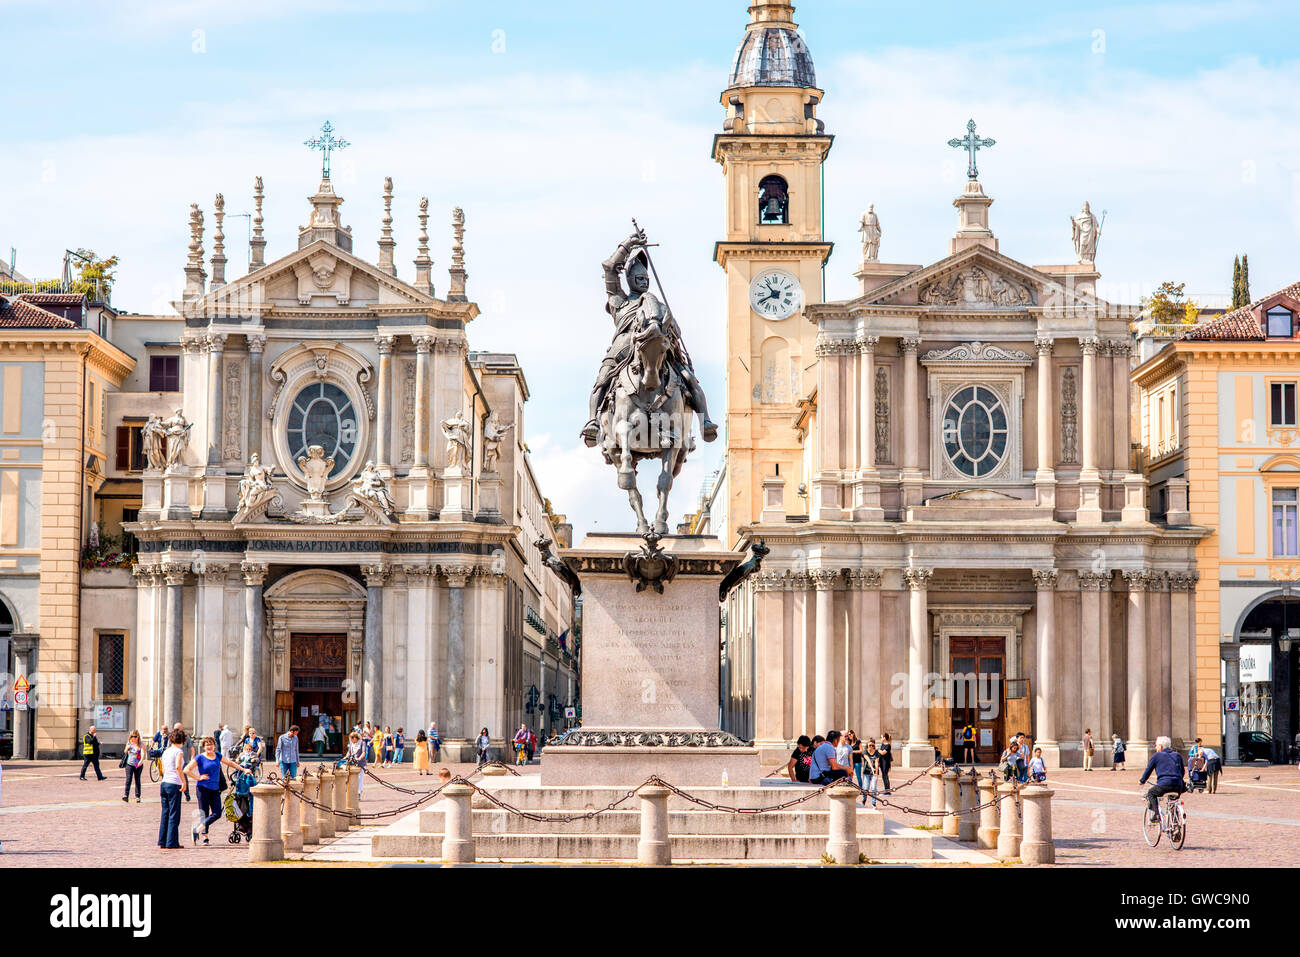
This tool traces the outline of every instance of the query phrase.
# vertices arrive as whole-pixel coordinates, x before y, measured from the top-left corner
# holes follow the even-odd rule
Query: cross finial
[[[328,180],[330,176],[331,152],[335,150],[342,150],[351,144],[343,138],[334,139],[334,129],[329,121],[326,121],[321,128],[319,137],[303,141],[309,148],[321,150],[323,154],[322,167],[322,178]]]
[[[950,139],[948,143],[949,147],[964,149],[968,152],[968,178],[974,180],[978,178],[978,171],[976,163],[976,154],[979,149],[993,147],[996,141],[991,138],[980,138],[976,133],[976,122],[971,118],[967,125],[967,134],[963,137]]]

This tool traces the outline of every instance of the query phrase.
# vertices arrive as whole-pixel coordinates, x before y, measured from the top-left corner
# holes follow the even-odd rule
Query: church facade
[[[768,761],[785,761],[796,736],[851,726],[863,738],[889,731],[904,765],[928,766],[936,750],[952,756],[955,736],[967,722],[976,728],[979,760],[995,760],[1013,732],[1029,733],[1051,765],[1079,765],[1085,728],[1102,745],[1117,731],[1143,761],[1157,733],[1188,742],[1195,729],[1195,548],[1208,529],[1150,521],[1147,480],[1131,468],[1128,310],[1096,298],[1096,220],[1086,208],[1075,220],[1076,263],[1030,267],[1000,250],[975,160],[991,145],[971,125],[954,144],[969,151],[968,180],[954,204],[959,219],[944,256],[929,264],[885,263],[889,217],[906,215],[880,201],[864,219],[858,296],[843,302],[820,302],[820,269],[831,251],[823,236],[820,170],[831,144],[816,113],[823,94],[789,2],[756,2],[722,99],[727,116],[713,148],[724,174],[728,234],[716,249],[728,286],[727,461],[711,521],[728,542],[764,541],[772,550],[760,573],[734,595],[727,609],[724,709],[730,730],[754,741]]]
[[[177,720],[206,734],[221,722],[253,724],[265,736],[299,724],[307,737],[330,718],[342,730],[367,720],[414,733],[436,720],[449,759],[467,758],[482,726],[499,748],[522,722],[540,732],[557,729],[578,694],[571,594],[542,562],[535,541],[570,534],[538,489],[521,435],[528,384],[513,354],[471,351],[466,329],[480,311],[466,294],[462,211],[453,210],[450,280],[445,296],[434,291],[424,198],[413,281],[398,278],[391,227],[392,181],[385,181],[385,212],[375,263],[357,256],[326,167],[293,251],[266,262],[261,179],[257,180],[249,272],[227,282],[222,196],[216,197],[210,277],[204,258],[202,211],[192,206],[185,291],[174,316],[117,315],[103,335],[136,364],[103,396],[103,473],[77,516],[79,540],[118,540],[135,561],[71,576],[68,588],[81,608],[79,640],[58,656],[35,621],[29,669],[51,684],[59,671],[97,677],[67,714],[35,710],[37,756],[70,753],[81,730],[94,721],[110,750],[134,727],[147,733]],[[116,651],[109,677],[102,673],[106,638]]]

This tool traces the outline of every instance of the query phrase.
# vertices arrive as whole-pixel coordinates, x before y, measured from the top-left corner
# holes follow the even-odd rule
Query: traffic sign
[[[15,690],[13,696],[15,706],[25,706],[27,703],[27,690]]]
[[[1239,698],[1231,697],[1233,698],[1226,698],[1224,702],[1224,708],[1225,712],[1238,712],[1240,709],[1239,704],[1240,706]]]
[[[15,691],[19,691],[26,692],[30,687],[24,675],[19,675],[14,683],[13,687]]]

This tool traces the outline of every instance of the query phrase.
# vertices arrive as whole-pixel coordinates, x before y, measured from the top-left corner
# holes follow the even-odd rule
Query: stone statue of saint
[[[663,326],[667,334],[667,363],[680,381],[687,407],[702,417],[701,431],[705,441],[714,441],[719,427],[710,420],[703,390],[694,373],[690,357],[681,340],[680,330],[667,305],[650,292],[650,272],[645,233],[637,228],[602,265],[607,297],[606,310],[614,320],[615,333],[602,362],[589,401],[589,420],[580,433],[587,446],[596,447],[600,433],[599,418],[610,392],[610,385],[618,373],[633,360],[634,328],[649,322]],[[619,274],[625,271],[627,282],[626,291]]]
[[[251,506],[262,493],[273,490],[271,482],[274,466],[262,466],[259,453],[252,453],[243,477],[239,483],[238,494],[238,509],[242,511]]]
[[[368,460],[361,472],[351,485],[351,493],[374,504],[387,514],[395,512],[395,506],[385,481],[376,466],[373,460]]]
[[[1100,233],[1100,225],[1097,219],[1090,210],[1089,203],[1085,201],[1081,212],[1071,219],[1073,245],[1080,264],[1095,262],[1096,251]]]
[[[470,424],[459,409],[452,417],[441,422],[442,431],[447,440],[448,468],[469,468],[471,464],[471,443]]]
[[[297,464],[305,476],[308,496],[311,501],[318,502],[324,501],[324,492],[327,479],[335,464],[334,458],[325,458],[323,447],[315,444],[308,447],[308,456],[297,458]]]
[[[863,262],[872,262],[877,261],[881,236],[881,231],[878,219],[874,211],[874,204],[870,204],[867,211],[862,214],[859,230],[862,237]]]
[[[142,429],[142,444],[148,470],[161,471],[167,466],[167,439],[161,415],[151,414]]]
[[[173,415],[162,422],[162,426],[166,440],[166,468],[170,470],[180,463],[180,460],[188,445],[192,423],[188,422],[181,409],[177,408]]]
[[[496,471],[500,456],[500,446],[505,435],[514,428],[514,424],[502,426],[498,413],[494,410],[491,414],[484,428],[484,446],[483,467],[484,471]]]

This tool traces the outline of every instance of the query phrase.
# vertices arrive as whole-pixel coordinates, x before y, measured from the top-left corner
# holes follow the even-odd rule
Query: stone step
[[[475,834],[477,860],[520,860],[627,861],[636,859],[639,834],[604,834],[541,833],[535,834]],[[826,837],[805,834],[765,835],[671,835],[671,855],[675,861],[726,861],[745,860],[818,862],[825,850]],[[928,833],[902,828],[887,834],[859,837],[859,850],[868,860],[931,860],[933,843]],[[441,859],[442,835],[433,833],[403,833],[393,828],[372,837],[372,855],[377,858],[408,858],[435,860]]]
[[[669,834],[674,835],[786,835],[803,834],[825,838],[829,831],[829,811],[805,811],[795,810],[740,815],[729,812],[692,810],[669,810]],[[484,808],[474,807],[472,827],[475,835],[555,834],[560,833],[584,834],[639,835],[641,815],[640,809],[607,811],[588,819],[578,818],[567,823],[532,821],[494,807]],[[857,833],[861,836],[877,836],[885,833],[885,818],[880,812],[860,807],[857,812]],[[419,811],[419,831],[426,833],[441,833],[444,828],[444,811],[438,807]],[[543,814],[575,813],[570,809],[555,810],[533,807],[530,801],[518,809]]]

